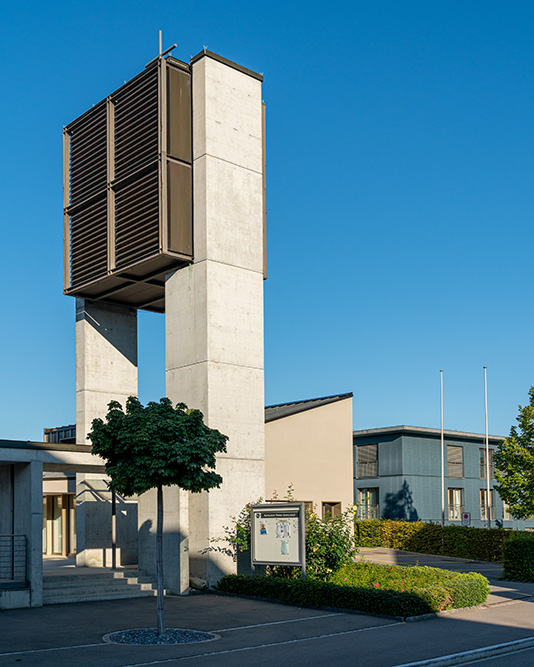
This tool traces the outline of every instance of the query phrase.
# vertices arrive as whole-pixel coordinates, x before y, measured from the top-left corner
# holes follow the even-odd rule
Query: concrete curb
[[[395,667],[446,667],[466,663],[475,660],[497,656],[529,648],[534,647],[534,637],[529,637],[524,639],[514,641],[471,650],[430,659],[396,665]]]

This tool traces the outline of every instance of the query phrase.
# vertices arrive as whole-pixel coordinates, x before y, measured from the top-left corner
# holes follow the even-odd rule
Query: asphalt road
[[[172,665],[184,662],[212,666],[256,665],[270,667],[275,663],[294,666],[327,665],[364,665],[368,667],[391,667],[534,636],[534,619],[532,601],[509,602],[484,608],[465,610],[415,623],[405,623],[364,615],[328,612],[210,594],[200,594],[183,598],[166,597],[166,626],[216,632],[221,638],[211,642],[178,646],[133,647],[107,644],[102,641],[102,635],[116,630],[155,626],[155,598],[56,605],[33,609],[0,611],[0,666],[22,664],[26,667],[52,665],[56,667],[139,667],[147,665]],[[520,665],[515,655],[506,664]],[[523,654],[530,659],[532,651]]]
[[[182,598],[170,596],[165,601],[167,626],[213,632],[219,636],[212,642],[174,646],[122,646],[102,642],[103,635],[118,630],[155,626],[156,598],[55,605],[40,608],[0,611],[0,667],[7,665],[70,667],[141,667],[147,665],[173,665],[182,662],[212,666],[256,665],[270,667],[275,663],[292,666],[329,665],[364,665],[368,667],[405,667],[414,663],[436,667],[444,664],[443,656],[457,655],[449,664],[474,664],[492,667],[526,667],[534,664],[534,647],[496,657],[468,660],[455,654],[501,644],[508,650],[510,642],[531,638],[534,644],[534,584],[501,581],[500,565],[402,552],[385,549],[362,549],[359,556],[373,561],[412,565],[429,565],[461,571],[478,571],[489,577],[492,591],[486,606],[462,610],[418,622],[406,623],[366,615],[301,608],[212,594],[197,594]]]

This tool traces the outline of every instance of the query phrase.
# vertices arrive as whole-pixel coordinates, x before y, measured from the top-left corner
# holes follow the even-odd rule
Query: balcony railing
[[[363,463],[359,462],[357,465],[357,478],[378,477],[378,461],[372,461]]]
[[[361,505],[357,507],[356,518],[361,520],[368,519],[379,519],[379,505]]]
[[[487,520],[487,509],[486,505],[481,505],[480,512],[480,516],[481,520]],[[490,518],[491,520],[495,520],[495,506],[491,504],[490,509]]]
[[[451,520],[460,521],[462,517],[464,510],[464,506],[460,504],[448,504],[448,519]]]
[[[25,588],[27,585],[27,541],[25,535],[2,534],[0,537],[0,588]]]

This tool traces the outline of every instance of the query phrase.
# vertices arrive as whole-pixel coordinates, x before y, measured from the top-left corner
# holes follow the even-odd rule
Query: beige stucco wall
[[[266,487],[267,500],[274,497],[275,491],[280,499],[284,498],[290,483],[294,488],[294,499],[302,501],[312,501],[316,506],[316,510],[320,515],[323,502],[342,502],[342,512],[353,502],[352,397],[330,404],[266,423],[265,428],[266,443],[265,452]]]

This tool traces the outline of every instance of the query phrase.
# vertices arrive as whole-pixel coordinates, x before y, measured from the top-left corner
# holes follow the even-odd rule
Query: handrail
[[[0,588],[23,588],[27,587],[27,539],[25,535],[11,534],[0,534]]]

